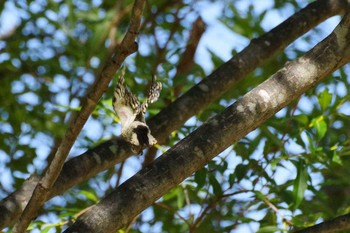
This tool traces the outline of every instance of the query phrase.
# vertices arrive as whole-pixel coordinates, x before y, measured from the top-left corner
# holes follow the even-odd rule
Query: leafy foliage
[[[350,205],[349,188],[350,123],[349,72],[348,67],[339,70],[323,83],[301,97],[291,105],[283,109],[265,124],[225,151],[142,213],[131,226],[125,228],[122,232],[231,232],[235,231],[280,232],[309,226],[321,220],[348,213]],[[132,1],[84,1],[61,1],[43,0],[21,1],[8,0],[1,3],[1,29],[12,19],[7,15],[16,13],[17,17],[10,30],[0,29],[0,168],[4,179],[0,179],[0,197],[4,198],[19,187],[25,178],[34,173],[42,173],[65,133],[71,115],[78,110],[82,99],[106,60],[111,56],[114,46],[119,43],[128,25]],[[157,74],[164,87],[160,101],[150,106],[149,116],[154,115],[223,63],[231,55],[245,47],[249,41],[275,26],[266,22],[285,20],[286,11],[291,14],[301,8],[300,1],[270,1],[266,4],[244,1],[175,1],[158,0],[148,2],[139,39],[139,51],[125,62],[128,87],[142,98],[152,74]],[[61,197],[56,197],[46,204],[45,213],[31,225],[32,232],[48,232],[59,231],[74,218],[139,169],[142,165],[142,159],[137,156],[113,168],[68,191]],[[232,102],[270,76],[289,59],[293,59],[312,47],[311,42],[325,36],[324,28],[319,28],[301,38],[283,53],[256,70],[237,85],[171,135],[168,142],[159,149],[165,149],[175,144],[214,114],[219,113]],[[120,129],[111,110],[112,86],[108,91],[91,117],[75,145],[71,155],[76,155],[118,134]],[[194,58],[183,56],[195,20],[200,14],[208,26]],[[233,44],[233,42],[214,33],[224,33],[235,38],[237,44],[218,51],[218,44]],[[178,72],[181,58],[192,64],[188,69]],[[208,7],[214,9],[212,16],[205,13]],[[215,31],[215,27],[222,27],[221,31]]]

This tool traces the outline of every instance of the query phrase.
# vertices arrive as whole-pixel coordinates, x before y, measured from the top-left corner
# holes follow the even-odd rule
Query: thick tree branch
[[[179,127],[188,119],[199,111],[205,109],[208,104],[218,98],[226,89],[231,87],[239,80],[243,79],[247,74],[282,50],[297,38],[321,22],[330,17],[337,14],[342,14],[347,7],[347,0],[319,0],[309,5],[263,36],[255,40],[244,50],[221,67],[211,75],[162,111],[148,122],[154,136],[161,142],[165,142],[168,136],[171,132]],[[127,148],[127,145],[119,139],[113,139],[102,144],[67,162],[64,166],[62,171],[55,184],[50,191],[47,199],[62,193],[69,188],[124,160],[132,154]],[[0,229],[13,224],[17,220],[24,207],[29,200],[29,196],[21,198],[22,203],[8,203],[17,199],[5,199],[0,204]],[[19,192],[14,192],[12,196],[19,194]],[[202,97],[204,101],[197,101]],[[195,108],[190,108],[194,106],[199,106]],[[209,98],[204,95],[208,94]]]
[[[88,232],[101,233],[114,232],[126,225],[138,214],[179,183],[201,168],[222,151],[259,126],[277,112],[337,69],[350,61],[350,14],[348,14],[335,29],[333,33],[307,53],[295,61],[287,63],[284,67],[264,82],[238,100],[224,111],[209,120],[192,133],[177,144],[152,163],[144,168],[83,214],[65,233],[79,232],[90,233]]]
[[[282,51],[285,47],[307,31],[334,14],[344,13],[347,8],[347,1],[315,1],[270,31],[257,39],[253,39],[247,47],[234,57],[220,67],[205,79],[196,85],[170,105],[164,109],[157,115],[150,120],[148,124],[153,131],[159,131],[160,135],[155,135],[159,143],[164,143],[169,133],[177,129],[192,116],[206,108],[209,104],[217,99],[256,68],[261,65],[277,53]]]
[[[106,65],[88,93],[85,101],[82,105],[82,108],[79,112],[73,119],[53,159],[43,177],[39,182],[33,192],[32,196],[18,221],[13,228],[13,233],[20,233],[25,231],[32,219],[36,217],[38,211],[47,199],[50,190],[59,176],[65,161],[75,141],[84,125],[94,109],[102,95],[104,94],[112,78],[127,56],[137,51],[137,46],[135,43],[136,36],[138,33],[141,23],[141,17],[145,4],[145,0],[135,0],[132,12],[131,20],[129,28],[120,46],[118,47],[114,56]]]
[[[26,206],[28,202],[28,201],[32,194],[34,189],[38,183],[40,179],[38,176],[31,176],[31,177],[24,181],[24,182],[20,188],[10,195],[3,200],[1,204],[0,213],[1,224],[3,224],[3,227],[12,225],[14,220],[10,218],[12,217],[13,219],[16,215],[17,220]]]
[[[304,229],[299,231],[295,231],[294,233],[330,233],[339,232],[348,229],[350,229],[350,214],[347,214],[340,216],[333,219]]]

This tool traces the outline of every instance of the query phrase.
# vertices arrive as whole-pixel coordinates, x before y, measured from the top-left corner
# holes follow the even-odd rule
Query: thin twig
[[[190,232],[193,233],[194,233],[203,221],[204,219],[207,215],[209,211],[215,207],[217,203],[226,198],[239,194],[249,192],[252,190],[243,189],[235,192],[223,194],[220,196],[213,198],[207,206],[203,209],[198,217],[193,223],[190,228]]]
[[[121,162],[121,163],[117,172],[117,177],[116,186],[114,187],[118,187],[120,184],[122,172],[124,167],[125,161]]]
[[[180,185],[182,186],[184,193],[186,205],[188,206],[189,211],[189,215],[190,219],[192,217],[191,204],[189,194],[185,184]]]
[[[281,217],[282,217],[283,221],[287,223],[289,226],[293,226],[293,223],[289,220],[285,218],[283,214],[281,214],[278,208],[266,198],[265,199],[264,197],[263,202],[271,208],[275,213]]]
[[[155,205],[165,209],[173,213],[182,220],[190,226],[191,226],[191,224],[187,219],[182,216],[175,210],[171,207],[167,205],[166,204],[161,202],[157,202],[156,204],[155,202]]]

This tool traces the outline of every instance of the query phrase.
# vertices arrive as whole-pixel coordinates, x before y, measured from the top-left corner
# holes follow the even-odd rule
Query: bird
[[[132,145],[132,151],[142,155],[142,151],[144,147],[149,147],[155,145],[158,141],[152,136],[151,131],[146,123],[145,118],[145,114],[147,110],[149,104],[153,103],[158,100],[162,87],[161,83],[156,81],[156,76],[154,75],[152,76],[152,80],[148,94],[146,99],[142,104],[138,99],[127,87],[124,82],[125,69],[122,71],[117,84],[115,88],[114,94],[112,102],[113,108],[120,120],[120,123],[122,128],[121,132],[121,136]]]

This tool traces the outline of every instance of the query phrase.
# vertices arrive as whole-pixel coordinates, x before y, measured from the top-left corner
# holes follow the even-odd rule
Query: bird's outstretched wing
[[[125,86],[124,81],[124,71],[122,71],[115,89],[114,93],[113,102],[113,106],[114,110],[120,119],[121,124],[122,128],[126,128],[130,126],[131,123],[135,120],[136,116],[140,113],[141,109],[141,105],[136,96],[131,93],[129,89]]]
[[[156,77],[157,76],[153,75],[151,84],[147,99],[142,103],[141,108],[142,113],[145,114],[145,113],[147,109],[149,104],[153,103],[158,100],[162,88],[162,84],[161,83],[156,81]]]

